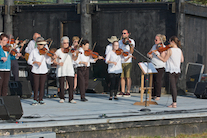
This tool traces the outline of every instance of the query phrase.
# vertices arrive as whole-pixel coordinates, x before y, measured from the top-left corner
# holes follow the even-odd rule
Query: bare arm
[[[168,49],[166,55],[164,57],[157,55],[156,56],[161,60],[164,62],[166,62],[168,60],[172,53],[171,49]],[[155,51],[154,53],[156,54]]]
[[[184,57],[182,51],[181,54],[181,63],[184,62]]]

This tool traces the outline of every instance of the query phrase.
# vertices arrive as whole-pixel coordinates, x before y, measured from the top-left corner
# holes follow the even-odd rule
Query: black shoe
[[[112,100],[111,96],[109,99],[110,100]]]
[[[114,97],[114,100],[118,100],[118,98],[116,97]]]
[[[80,100],[84,102],[88,101],[85,97],[84,99],[82,99]]]

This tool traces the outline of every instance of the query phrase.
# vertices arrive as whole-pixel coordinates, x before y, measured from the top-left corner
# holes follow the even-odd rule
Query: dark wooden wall
[[[19,6],[20,12],[16,13],[16,15],[14,15],[13,22],[14,36],[17,37],[17,36],[21,39],[32,39],[33,33],[36,32],[40,33],[45,39],[50,38],[54,41],[51,47],[59,48],[60,44],[60,39],[61,35],[68,35],[71,39],[73,35],[77,35],[80,36],[80,15],[77,14],[76,9],[76,5],[72,4],[65,4],[63,5],[35,5]]]
[[[134,39],[136,43],[136,49],[144,55],[149,51],[153,44],[155,35],[159,33],[166,35],[168,40],[173,35],[177,35],[176,18],[175,13],[172,13],[172,3],[128,3],[126,4],[96,4],[92,5],[93,9],[89,11],[92,15],[92,43],[97,42],[95,49],[100,55],[104,55],[106,45],[110,42],[106,41],[110,36],[115,35],[120,38],[122,29],[128,29],[131,33],[130,37]],[[73,4],[63,4],[59,5],[19,5],[13,18],[13,22],[14,36],[23,39],[27,38],[32,39],[33,32],[39,32],[44,38],[50,38],[54,40],[52,47],[59,47],[61,35],[68,35],[71,39],[73,35],[80,36],[80,14],[77,14],[77,5]],[[195,62],[207,65],[206,47],[207,47],[206,41],[207,35],[207,8],[190,4],[183,3],[181,12],[185,13],[185,21],[184,44],[183,48],[185,60],[184,69],[188,62]],[[133,60],[132,79],[132,85],[140,85],[140,70],[137,64],[138,62],[147,61],[135,51],[134,56],[138,59]],[[107,67],[104,61],[99,61],[92,67],[93,77],[97,77],[106,78],[107,74]],[[2,15],[0,19],[4,19]],[[2,23],[0,28],[2,28]]]
[[[206,57],[207,50],[207,18],[199,17],[198,16],[186,15],[185,18],[185,58],[186,62],[200,63],[201,64],[207,65],[207,55]]]
[[[136,44],[135,49],[142,53],[144,57],[151,48],[154,43],[154,38],[157,33],[165,34],[169,39],[172,35],[176,35],[176,26],[175,15],[171,11],[171,4],[167,3],[153,3],[151,4],[124,4],[98,5],[98,11],[95,12],[92,17],[93,31],[93,42],[97,42],[97,46],[95,47],[95,51],[99,51],[101,55],[104,55],[106,45],[110,43],[106,40],[113,35],[115,35],[120,38],[123,29],[128,29],[131,33],[130,37],[134,39]],[[132,85],[140,85],[140,77],[141,71],[137,64],[140,62],[146,61],[147,60],[138,54],[135,51],[133,55],[138,59],[133,60],[133,66],[131,74],[132,78]],[[106,77],[107,69],[107,65],[103,61],[99,61],[98,63],[94,65],[94,73],[93,71],[95,77]]]
[[[120,38],[123,29],[128,29],[131,33],[130,37],[134,39],[136,43],[136,49],[146,56],[147,53],[150,49],[154,43],[154,39],[155,35],[159,33],[164,34],[169,38],[171,36],[176,34],[176,23],[175,14],[171,12],[172,3],[142,3],[132,4],[126,3],[128,4],[101,4],[91,5],[95,7],[92,11],[92,39],[91,46],[94,42],[98,42],[94,50],[100,53],[100,55],[104,55],[105,51],[105,48],[108,43],[107,39],[113,35],[115,35]],[[14,36],[23,39],[27,38],[32,39],[33,32],[39,32],[45,38],[50,38],[54,40],[54,41],[51,47],[59,48],[61,34],[69,36],[71,38],[75,35],[80,36],[80,14],[77,14],[77,5],[71,4],[65,4],[63,5],[24,5],[18,6],[18,10],[14,16],[13,21]],[[132,85],[140,85],[140,70],[137,64],[138,62],[147,61],[136,52],[135,51],[134,55],[137,59],[133,61],[132,78]],[[107,65],[102,61],[98,61],[91,69],[93,73],[91,76],[94,77],[106,78],[107,74]]]

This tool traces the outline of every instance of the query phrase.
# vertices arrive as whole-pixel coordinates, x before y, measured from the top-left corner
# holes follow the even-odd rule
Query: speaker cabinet
[[[88,85],[88,89],[85,91],[88,93],[100,93],[104,92],[104,88],[106,87],[106,83],[105,80],[101,79],[96,79],[98,78],[94,79],[89,79]]]
[[[198,98],[202,97],[202,98],[206,99],[207,97],[207,82],[198,82],[196,85],[194,95]]]
[[[17,95],[23,98],[30,98],[32,94],[32,90],[31,86],[30,81],[29,81],[25,78],[19,78],[20,81],[9,81],[9,86],[8,95]]]
[[[1,96],[0,99],[0,118],[3,120],[16,120],[21,118],[23,114],[22,106],[21,104],[20,97],[18,96]]]

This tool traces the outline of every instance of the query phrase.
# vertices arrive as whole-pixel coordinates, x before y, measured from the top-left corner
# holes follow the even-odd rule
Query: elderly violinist
[[[56,72],[56,76],[58,77],[60,89],[59,98],[60,96],[60,103],[64,103],[65,99],[64,94],[64,85],[65,79],[66,79],[69,86],[69,102],[72,103],[76,103],[76,101],[74,99],[73,95],[74,79],[74,75],[73,60],[75,59],[74,55],[69,51],[71,50],[64,50],[69,48],[69,38],[66,36],[65,36],[61,38],[61,48],[56,51],[56,55],[60,58],[53,62],[56,64],[57,64]]]
[[[10,54],[11,50],[11,47],[7,46],[6,47],[8,40],[9,37],[5,34],[1,34],[0,37],[0,60],[1,58],[0,63],[0,96],[6,96],[8,91],[8,84],[10,77],[11,63],[11,59],[15,59],[15,57]],[[21,56],[21,54],[19,53],[17,53],[16,56],[17,57]]]
[[[119,48],[121,48],[124,52],[128,52],[130,53],[129,56],[124,57],[123,55],[122,58],[122,68],[123,70],[121,76],[121,91],[118,96],[121,97],[121,96],[126,97],[131,97],[130,93],[131,85],[131,79],[130,74],[132,66],[132,55],[134,51],[135,43],[135,41],[133,39],[129,38],[129,34],[130,35],[128,30],[124,29],[122,32],[122,38],[124,39],[120,40],[119,41]],[[127,93],[125,93],[125,79],[127,79]]]
[[[165,35],[157,34],[155,37],[154,43],[155,43],[152,47],[150,51],[149,51],[147,55],[147,56],[152,59],[151,60],[155,67],[158,73],[154,74],[153,75],[153,83],[154,89],[152,91],[152,98],[155,100],[160,100],[161,94],[162,78],[163,74],[165,71],[165,64],[166,66],[165,62],[164,62],[157,57],[156,55],[157,54],[158,54],[162,57],[165,57],[166,53],[167,52],[163,52],[159,53],[157,50],[161,44],[164,48],[164,42],[166,41],[166,37]],[[151,52],[153,51],[156,51],[156,52],[156,54],[155,53]]]
[[[34,90],[34,100],[32,104],[33,105],[37,105],[38,103],[38,102],[42,105],[46,103],[43,101],[44,89],[45,83],[47,76],[48,75],[46,75],[48,71],[47,64],[52,64],[53,62],[49,56],[45,55],[41,55],[40,52],[44,47],[47,43],[44,39],[43,37],[38,37],[36,40],[37,48],[33,49],[29,56],[27,63],[32,66],[32,70],[31,71],[33,75],[34,82],[33,86]],[[38,97],[38,89],[39,91],[39,100]],[[54,56],[53,58],[55,58]]]
[[[31,53],[33,49],[37,48],[36,39],[39,37],[41,37],[41,34],[37,33],[34,33],[33,36],[33,40],[30,41],[25,49],[25,59],[28,60],[29,56]],[[28,70],[30,82],[31,84],[33,92],[34,91],[33,84],[34,84],[33,80],[33,76],[31,71],[32,67],[33,66],[29,66],[29,72]],[[46,48],[48,49],[48,47],[46,44],[45,47]]]

